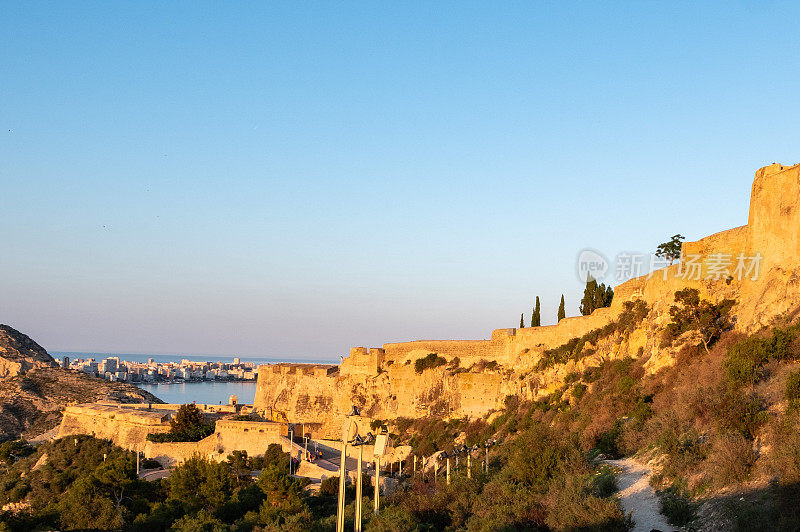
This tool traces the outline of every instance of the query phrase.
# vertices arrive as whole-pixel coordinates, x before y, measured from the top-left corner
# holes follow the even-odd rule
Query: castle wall
[[[747,248],[750,253],[760,253],[763,257],[764,272],[775,266],[786,269],[797,264],[800,259],[800,178],[800,165],[785,167],[778,164],[774,164],[761,169],[757,172],[752,188],[748,225],[749,231]]]
[[[74,405],[65,408],[58,434],[59,438],[75,434],[84,434],[110,440],[121,447],[132,450],[141,450],[148,434],[169,432],[170,428],[168,421],[170,412],[157,410],[147,411],[123,410],[117,407],[102,405]]]
[[[156,459],[163,467],[173,467],[179,465],[192,457],[197,456],[214,460],[221,460],[226,458],[228,454],[220,453],[219,451],[217,434],[215,433],[197,442],[157,442],[145,441],[141,450],[146,458]]]
[[[197,442],[153,442],[146,440],[149,434],[170,432],[169,420],[173,411],[169,409],[143,409],[138,405],[88,404],[69,406],[65,409],[57,437],[84,434],[108,440],[119,446],[129,450],[142,452],[146,458],[154,458],[166,466],[176,465],[195,455],[223,460],[234,450],[243,450],[252,456],[263,454],[271,443],[281,443],[288,431],[286,423],[251,421],[218,420],[213,434]]]
[[[747,250],[747,242],[750,228],[746,225],[716,233],[694,242],[684,242],[682,246],[682,256],[687,257],[694,255],[708,256],[713,253],[722,253],[735,257]]]
[[[382,351],[355,347],[341,365],[339,373],[328,373],[323,379],[303,375],[293,376],[288,370],[280,374],[259,371],[256,405],[285,409],[291,421],[314,420],[336,432],[340,418],[355,404],[368,410],[367,415],[379,418],[399,417],[480,415],[498,407],[505,393],[516,393],[512,376],[504,378],[501,371],[525,371],[533,369],[544,352],[606,325],[618,317],[627,301],[643,299],[652,310],[657,328],[664,325],[676,291],[686,288],[697,288],[703,298],[714,300],[728,298],[739,299],[735,319],[738,328],[761,327],[800,298],[800,165],[789,167],[772,165],[757,171],[753,185],[748,225],[720,232],[694,242],[685,242],[682,249],[685,258],[699,254],[703,267],[696,279],[686,270],[687,264],[675,264],[616,286],[612,307],[596,310],[592,315],[564,319],[556,325],[531,328],[494,330],[489,340],[424,340],[384,344]],[[709,277],[707,262],[712,254],[728,255],[733,271],[738,256],[743,252],[752,256],[759,253],[763,258],[758,280]],[[461,369],[442,367],[415,375],[413,361],[433,352],[451,361],[458,356]],[[486,367],[477,363],[482,359],[502,365],[500,372],[463,369]],[[644,345],[639,338],[636,351]]]
[[[451,341],[420,340],[408,342],[384,344],[383,348],[386,353],[386,359],[402,363],[408,360],[413,361],[430,353],[435,353],[450,359],[457,357],[463,361],[474,362],[481,358],[488,359],[497,359],[505,356],[505,345],[501,342],[497,342],[493,340],[461,340]]]

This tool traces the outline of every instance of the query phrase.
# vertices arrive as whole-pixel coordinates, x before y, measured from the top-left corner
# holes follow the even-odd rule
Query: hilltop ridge
[[[56,361],[40,346],[28,336],[5,324],[0,324],[0,379],[16,376],[34,368],[53,367],[57,366]]]

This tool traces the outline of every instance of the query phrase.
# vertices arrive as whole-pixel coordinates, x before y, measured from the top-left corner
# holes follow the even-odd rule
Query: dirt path
[[[650,468],[629,458],[618,460],[605,460],[608,464],[621,470],[617,477],[619,491],[618,493],[623,511],[626,515],[632,513],[634,524],[633,532],[650,532],[655,529],[664,532],[676,530],[679,528],[668,524],[665,517],[660,512],[659,498],[649,483],[651,472]]]

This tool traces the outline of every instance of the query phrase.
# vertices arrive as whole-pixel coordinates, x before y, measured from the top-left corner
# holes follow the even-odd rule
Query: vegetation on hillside
[[[597,344],[601,340],[607,338],[616,333],[628,334],[646,317],[649,311],[646,304],[642,299],[634,302],[628,301],[624,303],[623,311],[618,318],[601,328],[595,329],[580,337],[575,337],[560,346],[545,351],[538,363],[537,367],[540,371],[558,364],[563,364],[570,360],[578,360],[583,357],[594,354]]]

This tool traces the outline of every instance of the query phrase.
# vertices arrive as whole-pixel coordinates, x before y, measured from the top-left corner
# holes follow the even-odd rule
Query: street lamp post
[[[337,532],[344,532],[344,524],[345,518],[344,514],[345,504],[346,468],[346,455],[347,443],[356,439],[358,426],[353,418],[359,416],[359,410],[354,406],[345,420],[342,433],[342,443],[339,474],[339,486],[337,516]]]
[[[362,489],[362,471],[363,449],[364,443],[359,436],[356,436],[356,443],[354,444],[358,446],[357,472],[356,487],[355,515],[354,524],[354,532],[362,532],[362,504],[363,500]]]
[[[377,515],[380,509],[380,493],[379,489],[380,483],[380,460],[381,456],[385,455],[389,444],[388,429],[385,425],[381,427],[380,432],[375,439],[374,453],[375,461],[375,471],[374,514]]]

